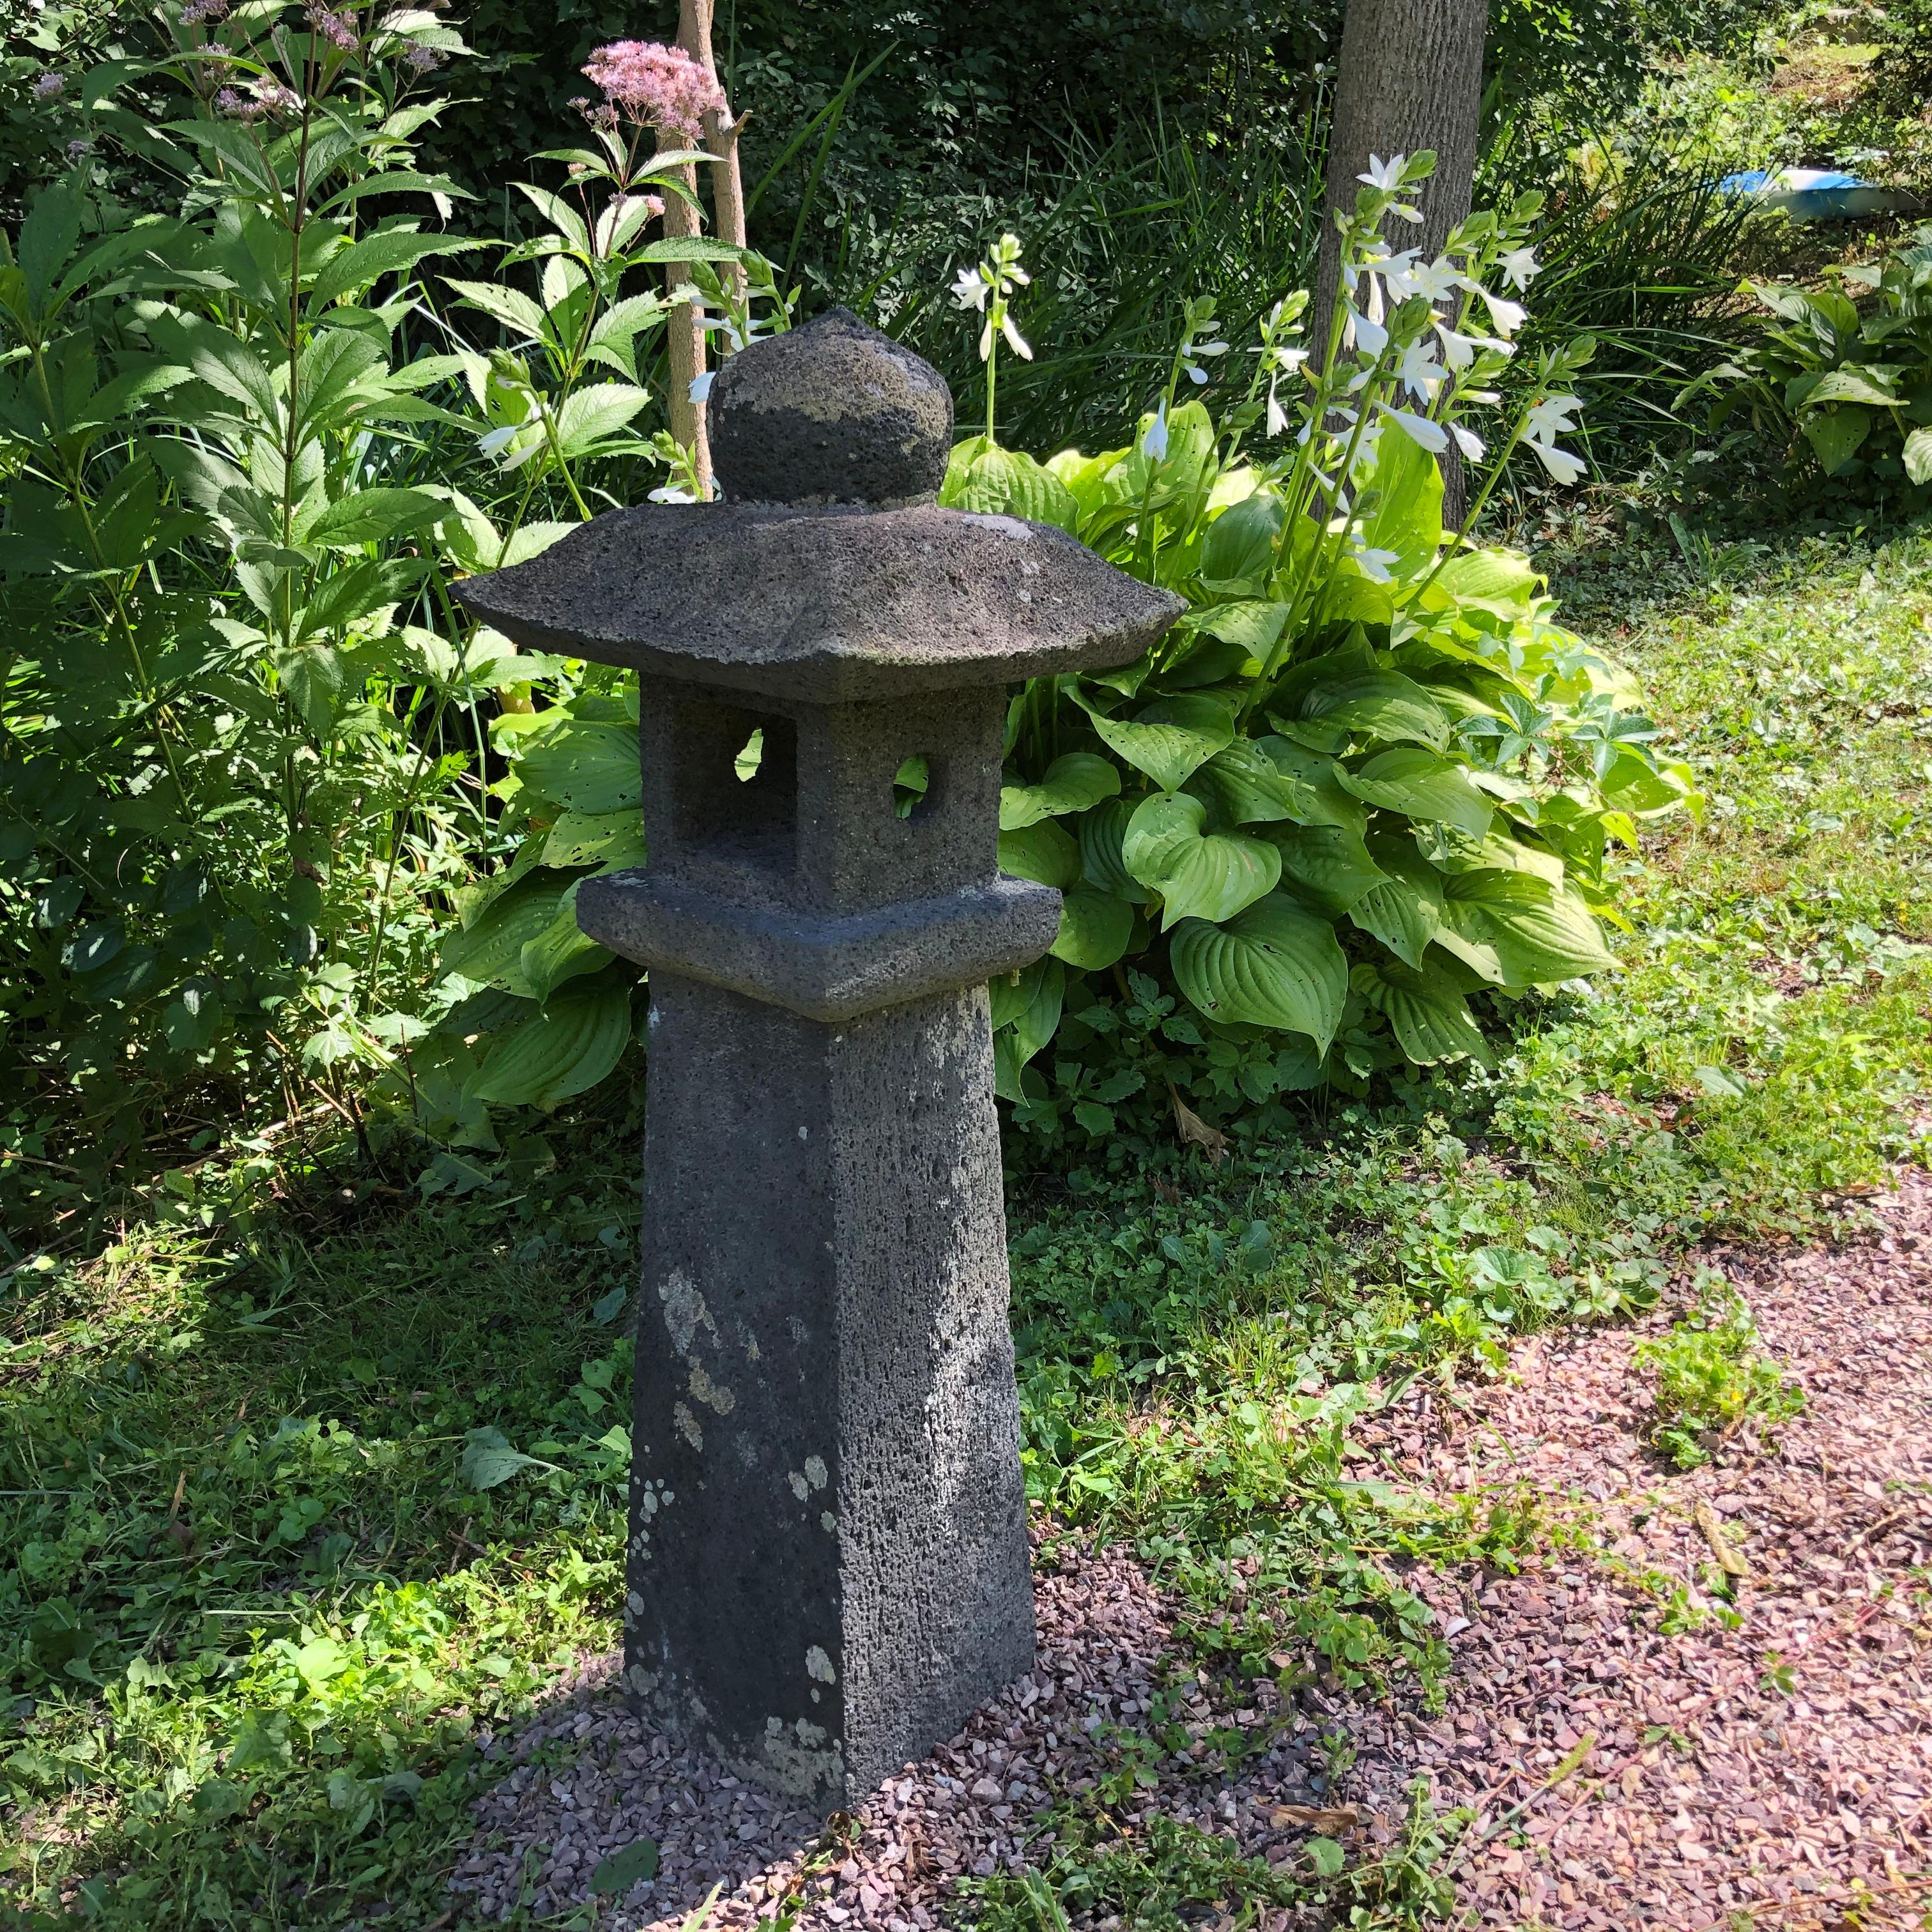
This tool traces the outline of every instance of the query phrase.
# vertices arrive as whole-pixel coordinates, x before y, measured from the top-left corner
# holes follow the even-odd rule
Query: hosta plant
[[[1065,892],[1061,931],[1048,958],[993,989],[1000,1088],[1023,1125],[1050,1136],[1112,1134],[1124,1107],[1172,1108],[1184,1134],[1215,1144],[1219,1121],[1323,1084],[1358,1094],[1378,1070],[1491,1057],[1486,1021],[1523,993],[1612,969],[1615,851],[1634,847],[1643,821],[1694,802],[1685,770],[1662,757],[1628,675],[1564,628],[1529,562],[1468,534],[1507,460],[1521,449],[1560,482],[1582,467],[1558,442],[1581,405],[1566,387],[1589,345],[1545,356],[1520,413],[1478,434],[1524,310],[1500,286],[1528,282],[1533,200],[1463,223],[1432,262],[1384,239],[1432,165],[1426,155],[1374,166],[1341,226],[1342,289],[1311,345],[1298,297],[1269,316],[1244,379],[1203,302],[1190,310],[1166,381],[1131,448],[1037,461],[977,436],[956,448],[942,501],[1058,523],[1129,572],[1184,594],[1190,610],[1148,656],[1117,672],[1034,681],[1012,702],[1000,820],[1002,866]],[[1444,532],[1441,457],[1452,447],[1472,472],[1466,527]]]

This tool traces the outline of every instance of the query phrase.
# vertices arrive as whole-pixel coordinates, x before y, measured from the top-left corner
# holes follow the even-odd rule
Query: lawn
[[[1126,1540],[1186,1602],[1202,1668],[1252,1674],[1309,1655],[1363,1696],[1443,1664],[1432,1619],[1383,1558],[1482,1552],[1502,1566],[1549,1529],[1534,1496],[1498,1491],[1452,1510],[1349,1478],[1349,1426],[1414,1378],[1490,1374],[1514,1335],[1556,1322],[1616,1321],[1664,1292],[1688,1248],[1711,1235],[1786,1242],[1840,1226],[1895,1161],[1927,1156],[1904,1124],[1932,1061],[1932,539],[1829,535],[1714,547],[1687,532],[1660,549],[1628,544],[1546,557],[1579,628],[1637,669],[1706,793],[1706,812],[1633,858],[1624,971],[1591,989],[1523,1004],[1504,1065],[1400,1085],[1382,1102],[1310,1113],[1298,1134],[1222,1164],[1177,1148],[1136,1175],[1012,1175],[1015,1304],[1030,1485],[1064,1534]],[[0,1535],[16,1563],[0,1582],[0,1624],[12,1684],[0,1755],[9,1790],[3,1880],[15,1902],[116,1928],[456,1926],[444,1884],[488,1766],[475,1739],[514,1719],[574,1655],[618,1634],[638,1126],[622,1104],[556,1124],[492,1186],[423,1200],[378,1178],[283,1174],[267,1142],[178,1178],[155,1215],[92,1253],[32,1256],[6,1272]]]

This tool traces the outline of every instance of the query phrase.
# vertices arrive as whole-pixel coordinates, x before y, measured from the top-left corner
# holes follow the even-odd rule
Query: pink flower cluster
[[[358,45],[355,23],[344,13],[332,10],[316,0],[310,0],[305,13],[312,29],[343,51],[351,51]]]
[[[37,102],[46,103],[60,98],[65,91],[64,77],[56,73],[42,73],[32,82],[30,91],[32,96]]]
[[[254,80],[247,91],[224,87],[216,93],[214,104],[218,110],[248,125],[269,115],[288,113],[298,110],[301,104],[298,96],[272,78],[265,77]]]
[[[725,97],[715,78],[683,50],[657,43],[627,40],[613,43],[596,50],[583,70],[610,100],[620,106],[630,118],[691,143],[699,140],[704,114],[723,110]]]
[[[228,10],[229,0],[188,0],[188,4],[184,6],[181,16],[182,25],[195,26],[222,18]]]

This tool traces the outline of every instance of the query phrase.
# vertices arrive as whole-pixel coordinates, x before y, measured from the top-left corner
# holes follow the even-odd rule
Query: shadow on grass
[[[469,1835],[468,1796],[488,1770],[472,1743],[478,1728],[509,1720],[581,1652],[611,1642],[618,1600],[629,1347],[622,1305],[634,1271],[635,1192],[619,1180],[577,1190],[553,1172],[523,1198],[417,1202],[305,1241],[290,1216],[258,1222],[250,1237],[178,1226],[128,1238],[82,1265],[15,1274],[0,1431],[0,1534],[15,1564],[0,1593],[0,1636],[13,1694],[0,1722],[10,1855],[0,1876],[8,1905],[82,1911],[106,1928],[426,1923],[437,1915],[450,1847]],[[464,1454],[486,1430],[535,1460],[480,1491]]]

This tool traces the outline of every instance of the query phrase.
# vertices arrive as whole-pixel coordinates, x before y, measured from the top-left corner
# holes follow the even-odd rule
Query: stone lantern
[[[723,503],[646,506],[601,516],[534,560],[463,586],[476,614],[526,646],[637,670],[648,866],[583,883],[577,903],[584,931],[650,971],[644,1251],[636,1362],[625,1684],[641,1712],[701,1739],[731,1771],[829,1810],[856,1804],[886,1775],[956,1732],[970,1712],[1032,1665],[1034,1637],[986,981],[1039,958],[1056,936],[1060,895],[997,869],[998,802],[1009,688],[1028,676],[1115,665],[1137,658],[1180,612],[1179,600],[1125,577],[1056,527],[935,507],[952,440],[952,399],[935,370],[842,310],[732,358],[710,394],[711,442]],[[908,812],[895,776],[920,758],[926,784]]]

